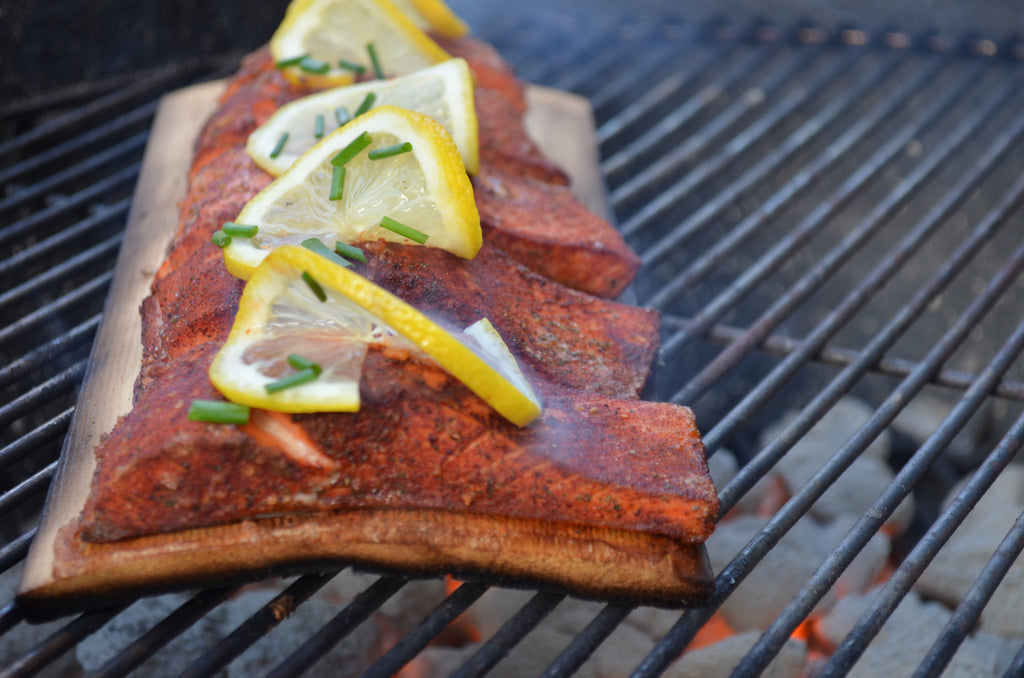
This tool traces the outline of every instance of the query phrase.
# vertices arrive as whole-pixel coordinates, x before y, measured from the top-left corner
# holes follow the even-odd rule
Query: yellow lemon
[[[459,37],[469,32],[468,26],[441,0],[392,0],[396,6],[408,16],[416,25],[424,30],[433,31],[446,37]]]
[[[378,70],[386,77],[408,74],[448,59],[449,55],[440,47],[404,13],[389,0],[294,0],[289,6],[283,20],[270,40],[270,51],[286,78],[294,82],[316,87],[328,87],[352,83],[361,72],[373,74]]]
[[[438,121],[450,134],[458,147],[468,172],[475,175],[479,166],[478,125],[474,102],[472,74],[465,60],[456,58],[411,74],[384,81],[373,81],[333,88],[304,97],[283,106],[248,137],[247,150],[255,162],[272,175],[279,176],[303,153],[325,136],[347,122],[364,106],[392,105],[426,114]]]
[[[471,185],[456,145],[441,125],[427,115],[389,106],[375,108],[327,136],[298,159],[290,168],[248,202],[235,221],[258,229],[253,237],[233,237],[224,248],[225,264],[232,274],[245,280],[273,248],[315,237],[332,247],[337,240],[347,243],[381,239],[437,247],[465,258],[473,258],[482,244],[482,231]]]
[[[230,401],[254,407],[290,412],[355,411],[359,406],[358,384],[367,346],[372,342],[404,340],[425,353],[508,420],[522,427],[530,423],[541,412],[541,405],[504,342],[485,318],[463,332],[449,332],[407,303],[354,272],[304,247],[284,246],[268,256],[246,284],[231,333],[210,367],[210,380]]]

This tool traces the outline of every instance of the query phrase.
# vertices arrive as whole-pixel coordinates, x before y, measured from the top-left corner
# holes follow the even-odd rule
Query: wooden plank
[[[238,544],[237,548],[250,548],[261,535],[242,530],[226,535],[207,531],[187,536],[104,545],[88,563],[76,563],[67,576],[55,576],[55,567],[65,569],[55,550],[59,530],[77,517],[84,505],[95,466],[94,450],[101,436],[112,429],[118,418],[130,410],[133,385],[141,365],[141,320],[138,309],[168,248],[178,220],[178,203],[185,197],[193,144],[204,122],[215,109],[224,84],[217,82],[195,86],[167,95],[160,103],[147,148],[109,298],[90,359],[90,365],[50,492],[39,531],[28,556],[19,593],[33,604],[49,601],[79,603],[93,596],[108,596],[120,589],[133,593],[210,581],[232,569],[222,560],[203,560],[202,552],[229,542]],[[587,99],[551,89],[530,87],[527,92],[529,108],[525,123],[530,134],[569,174],[573,191],[596,213],[606,215],[605,191],[598,167],[593,116]],[[266,533],[266,540],[280,540],[280,533]],[[207,569],[193,577],[188,568]]]

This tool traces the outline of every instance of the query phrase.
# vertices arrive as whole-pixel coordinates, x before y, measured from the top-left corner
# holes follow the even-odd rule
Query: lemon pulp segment
[[[283,245],[296,244],[314,236],[332,249],[336,241],[348,243],[380,239],[408,243],[412,241],[379,225],[384,216],[427,235],[426,245],[443,249],[465,258],[473,258],[482,244],[482,233],[472,187],[455,144],[445,130],[429,116],[384,105],[343,126],[306,152],[285,172],[248,202],[235,221],[258,226],[258,233],[252,238],[234,238],[224,249],[225,262],[231,274],[246,279],[270,250]],[[345,177],[340,200],[329,199],[334,169],[330,160],[365,132],[373,142],[344,165]],[[370,159],[370,151],[406,142],[412,144],[409,152],[377,160]]]

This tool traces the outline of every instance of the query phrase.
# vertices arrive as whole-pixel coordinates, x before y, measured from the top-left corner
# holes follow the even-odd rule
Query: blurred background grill
[[[777,657],[791,635],[908,494],[917,504],[912,526],[894,545],[892,567],[899,568],[830,657],[813,666],[825,675],[843,675],[853,666],[950,534],[1018,452],[1023,434],[1024,376],[1017,356],[1024,343],[1021,224],[1024,189],[1024,50],[1014,41],[1022,16],[1018,3],[881,5],[844,13],[837,4],[781,3],[771,12],[736,1],[709,9],[666,3],[578,3],[566,0],[498,8],[451,1],[479,37],[493,43],[527,81],[580,93],[593,103],[609,204],[619,227],[646,263],[630,295],[664,312],[663,354],[647,397],[693,406],[712,457],[728,450],[742,469],[719,484],[725,512],[735,507],[795,444],[845,397],[869,403],[871,415],[852,437],[839,441],[813,476],[720,571],[712,607],[684,612],[634,663],[638,676],[664,671],[731,594],[869,444],[927,398],[945,406],[932,428],[918,439],[897,433],[889,464],[897,475],[769,625],[736,668],[736,675],[756,675]],[[0,112],[0,578],[0,675],[79,675],[83,644],[119,621],[122,610],[90,612],[42,627],[27,625],[12,594],[69,424],[105,300],[148,133],[161,94],[232,73],[241,54],[268,38],[285,3],[214,9],[186,6],[170,17],[162,4],[110,2],[36,11],[0,2],[8,40]],[[152,655],[179,634],[202,628],[207,635],[170,661],[174,674],[217,675],[245,650],[260,647],[274,676],[298,675],[411,583],[385,576],[368,585],[350,606],[315,607],[333,576],[311,573],[240,617],[235,631],[216,636],[204,624],[237,603],[230,590],[200,591],[106,654],[101,675],[163,675]],[[1018,519],[990,559],[970,595],[915,661],[919,675],[934,675],[956,654],[1024,544],[1024,527]],[[486,581],[459,586],[367,670],[369,675],[392,676],[486,593]],[[459,670],[469,676],[494,668],[547,614],[567,602],[557,593],[537,592]],[[615,605],[598,608],[582,629],[546,662],[547,676],[574,672],[618,629],[631,610]],[[293,609],[316,609],[294,643],[269,634]],[[1024,669],[1019,637],[998,667],[1012,676]],[[82,33],[58,41],[76,11],[89,18]],[[976,432],[967,451],[953,455],[951,442],[966,431]],[[948,509],[943,500],[977,470]],[[786,416],[789,427],[767,435]]]

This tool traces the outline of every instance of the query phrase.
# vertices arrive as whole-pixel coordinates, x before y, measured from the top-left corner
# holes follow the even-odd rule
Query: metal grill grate
[[[559,15],[548,21],[476,26],[530,81],[576,91],[593,102],[611,206],[623,232],[646,263],[634,287],[637,302],[664,312],[664,352],[649,397],[694,406],[711,455],[728,448],[744,465],[720,490],[724,511],[734,507],[844,395],[871,402],[874,412],[719,574],[712,606],[685,612],[637,664],[634,676],[656,676],[670,665],[717,609],[868,445],[922,394],[937,392],[950,403],[949,413],[922,444],[909,446],[896,461],[898,475],[772,623],[736,669],[735,676],[758,675],[908,493],[924,508],[894,574],[821,670],[821,675],[846,675],[942,546],[1024,443],[1024,383],[1017,357],[1024,344],[1024,324],[1019,324],[1024,254],[1016,228],[1024,195],[1024,64],[1007,58],[915,36],[798,30],[793,35],[764,27],[743,30],[597,16],[582,22]],[[27,550],[86,366],[157,98],[165,91],[220,73],[205,65],[171,69],[128,86],[3,111],[5,129],[17,130],[0,144],[0,246],[0,389],[0,514],[3,518],[0,570],[13,579]],[[189,676],[216,675],[252,646],[274,644],[269,676],[301,675],[410,583],[399,577],[382,576],[289,647],[267,636],[285,617],[320,594],[335,573],[300,576],[224,636],[181,659],[177,669]],[[0,613],[3,676],[44,674],[124,609],[89,612],[47,628],[43,638],[27,631],[18,605],[8,598]],[[919,675],[934,675],[951,660],[1024,545],[1024,524],[1019,519],[918,667]],[[149,657],[207,616],[230,605],[235,589],[200,591],[123,647],[110,648],[110,659],[95,675],[147,674]],[[487,584],[469,581],[456,589],[366,670],[368,676],[392,676],[486,594]],[[566,598],[538,591],[462,663],[455,676],[479,675],[498,667]],[[549,662],[543,676],[565,675],[579,669],[633,610],[607,604]],[[971,465],[956,465],[944,453],[951,440],[980,412],[991,415],[992,435]],[[928,488],[976,470],[946,509]],[[797,413],[781,434],[765,443],[763,432],[790,410]],[[1024,668],[1024,647],[1006,672],[1013,676]]]

